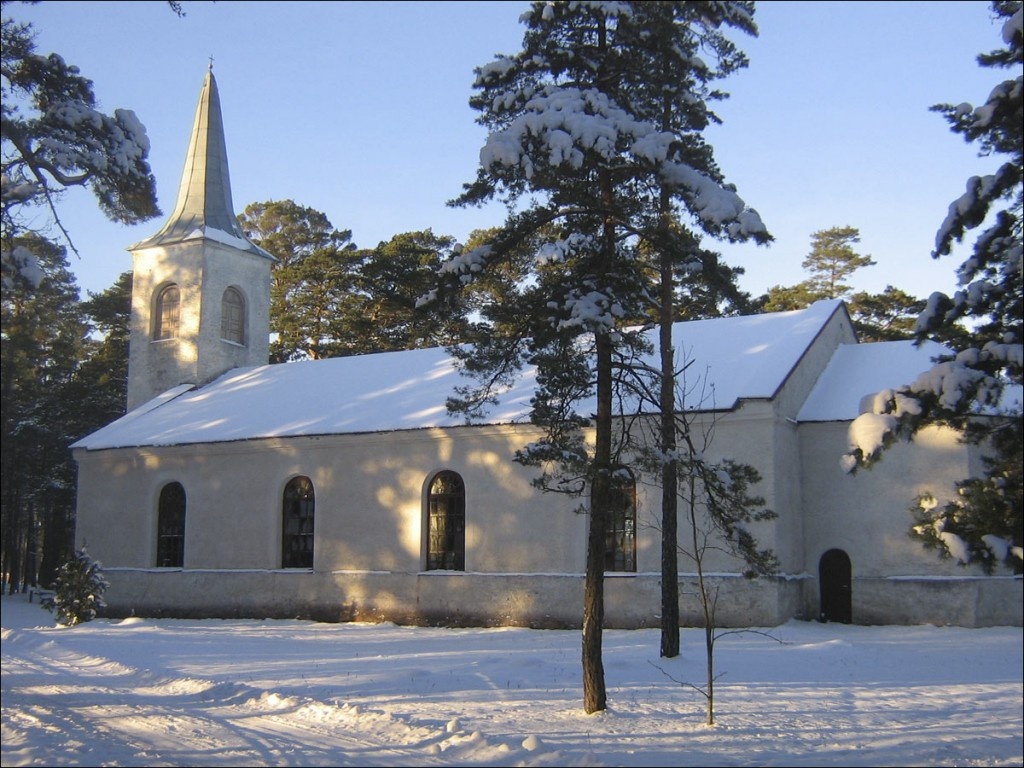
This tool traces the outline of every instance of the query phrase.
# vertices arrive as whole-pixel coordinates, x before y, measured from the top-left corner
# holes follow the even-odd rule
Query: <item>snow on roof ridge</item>
[[[463,426],[466,422],[447,413],[446,400],[464,380],[445,348],[430,348],[233,369],[203,387],[153,401],[77,442],[74,447],[92,450],[117,447],[221,442],[278,437],[382,432]],[[830,301],[787,312],[679,322],[674,326],[678,365],[692,359],[685,387],[704,393],[701,400],[686,407],[690,410],[721,410],[733,407],[741,399],[772,397],[841,302]],[[491,409],[483,424],[509,424],[527,420],[535,383],[529,368]],[[583,415],[592,411],[584,401],[578,409]]]

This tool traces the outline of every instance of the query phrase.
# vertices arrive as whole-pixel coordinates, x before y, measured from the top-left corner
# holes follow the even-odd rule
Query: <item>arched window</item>
[[[158,340],[176,338],[179,334],[180,298],[179,288],[175,285],[168,285],[161,290],[157,297],[154,314],[154,320],[153,339]]]
[[[184,567],[184,542],[186,507],[186,493],[180,482],[170,482],[162,488],[158,503],[158,518],[157,567]]]
[[[614,474],[610,492],[610,500],[606,532],[605,571],[636,572],[636,491],[635,480],[627,468],[619,468]]]
[[[225,290],[222,300],[221,335],[222,339],[239,344],[245,344],[245,304],[243,296],[237,289],[230,287]]]
[[[450,471],[441,471],[431,480],[428,491],[428,537],[427,570],[465,570],[465,488],[463,480],[457,473]]]
[[[314,540],[315,497],[312,481],[307,476],[294,477],[286,486],[283,495],[283,515],[282,568],[313,568]]]

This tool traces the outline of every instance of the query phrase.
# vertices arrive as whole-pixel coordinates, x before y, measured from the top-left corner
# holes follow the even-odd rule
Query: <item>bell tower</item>
[[[211,65],[202,87],[175,207],[160,232],[129,247],[133,257],[133,278],[127,407],[130,411],[171,388],[185,383],[200,386],[234,368],[268,364],[269,354],[269,316],[272,255],[250,242],[239,227],[233,208],[220,100]]]

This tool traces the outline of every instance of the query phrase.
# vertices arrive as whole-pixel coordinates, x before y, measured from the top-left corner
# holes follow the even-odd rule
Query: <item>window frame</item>
[[[156,568],[184,568],[185,530],[187,515],[187,495],[183,485],[177,481],[172,481],[162,485],[157,504],[157,535]]]
[[[441,470],[431,475],[426,487],[426,525],[425,570],[465,571],[466,485],[460,474],[451,470]],[[434,488],[445,481],[454,481],[454,489]]]
[[[245,297],[240,290],[233,286],[228,286],[222,295],[221,302],[221,339],[242,346],[246,345],[246,324],[247,314]]]
[[[608,573],[633,573],[637,572],[636,541],[637,502],[636,497],[636,480],[632,472],[626,467],[618,467],[613,473],[613,480],[609,488],[609,503],[605,542],[604,571]],[[620,479],[623,472],[628,476],[628,480]]]
[[[311,478],[298,474],[287,482],[282,493],[281,520],[281,568],[286,569],[314,569],[315,542],[315,488]],[[289,530],[289,523],[293,523],[293,530]]]
[[[154,305],[152,336],[154,341],[160,341],[178,338],[180,334],[181,292],[179,286],[173,282],[161,287],[157,293]],[[168,301],[172,291],[174,295],[173,301]]]

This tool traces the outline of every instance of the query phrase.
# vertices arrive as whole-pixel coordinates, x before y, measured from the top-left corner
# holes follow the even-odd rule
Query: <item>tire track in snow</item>
[[[91,752],[118,756],[115,764],[180,765],[290,765],[361,766],[449,765],[456,761],[493,765],[565,765],[559,752],[545,752],[537,742],[521,745],[493,744],[480,732],[465,733],[454,719],[445,726],[414,724],[383,711],[366,710],[335,700],[323,701],[254,688],[244,684],[181,676],[127,666],[104,657],[72,651],[57,633],[43,642],[15,630],[4,631],[3,678],[5,765],[19,766],[17,744],[41,741],[32,731],[46,731],[53,746],[44,759],[47,765],[92,765]]]

